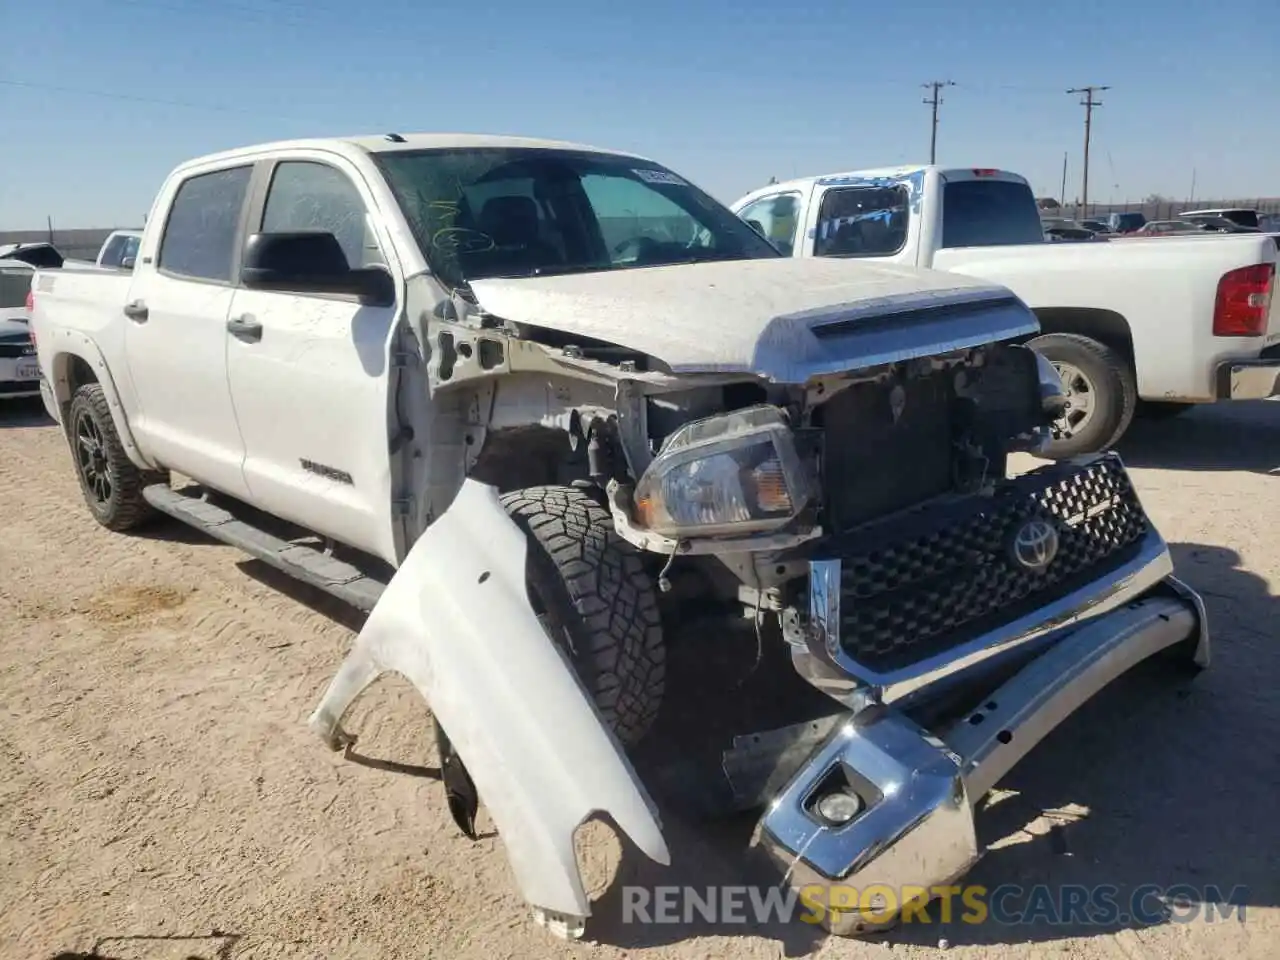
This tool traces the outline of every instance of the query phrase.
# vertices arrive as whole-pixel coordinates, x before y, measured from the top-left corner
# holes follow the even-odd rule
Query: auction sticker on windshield
[[[675,174],[668,171],[649,169],[633,169],[633,173],[643,180],[649,183],[663,183],[683,186],[687,185],[685,181]]]

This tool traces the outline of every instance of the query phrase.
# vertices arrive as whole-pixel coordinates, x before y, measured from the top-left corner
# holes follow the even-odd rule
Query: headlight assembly
[[[811,481],[796,451],[791,431],[780,411],[774,406],[758,406],[687,423],[669,436],[654,460],[638,481],[634,493],[636,525],[671,538],[760,532],[782,527],[796,517],[812,497]]]

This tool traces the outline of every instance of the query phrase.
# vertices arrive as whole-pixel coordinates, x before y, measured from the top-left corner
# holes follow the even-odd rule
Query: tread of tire
[[[637,551],[618,537],[610,514],[586,492],[572,487],[544,486],[509,492],[500,498],[509,515],[543,550],[560,577],[582,628],[575,634],[575,643],[587,647],[576,652],[594,676],[585,680],[598,710],[624,745],[635,744],[647,731],[657,714],[665,684],[665,652],[657,600],[652,580]]]
[[[88,496],[78,465],[78,454],[75,448],[74,425],[80,408],[88,407],[101,431],[109,462],[116,496],[116,508],[108,518],[101,518],[94,512],[95,519],[105,527],[116,532],[124,532],[136,528],[154,516],[154,510],[142,496],[142,489],[157,478],[150,472],[140,470],[128,457],[114,425],[108,401],[100,384],[88,383],[79,387],[72,399],[67,418],[71,425],[68,439],[72,446],[72,455],[76,460],[76,472],[83,493]]]

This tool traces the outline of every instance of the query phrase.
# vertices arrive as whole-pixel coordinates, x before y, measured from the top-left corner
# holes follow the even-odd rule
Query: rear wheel
[[[550,638],[565,652],[598,712],[624,745],[634,745],[643,737],[656,717],[665,685],[665,653],[654,581],[642,565],[640,554],[617,535],[610,513],[584,490],[560,486],[541,486],[506,493],[500,500],[511,518],[525,532],[529,542],[527,572],[530,600]]]
[[[1048,359],[1058,371],[1067,395],[1068,406],[1062,418],[1053,425],[1053,439],[1045,453],[1050,458],[1065,458],[1102,451],[1116,443],[1127,429],[1134,415],[1137,403],[1136,380],[1125,357],[1107,345],[1080,335],[1059,333],[1041,336],[1027,343]]]
[[[68,411],[68,437],[75,467],[85,501],[92,515],[104,527],[119,532],[136,528],[154,516],[154,511],[142,496],[142,488],[161,477],[139,469],[128,457],[114,425],[106,397],[100,384],[88,383],[76,390]]]

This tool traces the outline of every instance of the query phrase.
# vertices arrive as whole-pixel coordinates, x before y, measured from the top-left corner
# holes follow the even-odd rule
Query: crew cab
[[[1280,392],[1280,313],[1275,306],[1277,245],[1264,235],[1175,236],[1147,242],[1044,244],[1036,201],[1024,177],[994,169],[952,169],[925,165],[837,173],[768,185],[730,205],[742,218],[755,223],[782,252],[793,257],[852,258],[946,270],[983,278],[1009,287],[1036,311],[1042,330],[1033,345],[1056,365],[1068,388],[1070,403],[1048,453],[1058,457],[1105,449],[1121,438],[1137,408],[1154,415],[1180,412],[1191,404],[1270,397]]]
[[[171,172],[151,207],[133,271],[39,270],[32,291],[38,357],[90,514],[111,531],[142,531],[158,513],[175,517],[369,613],[309,722],[331,750],[352,742],[343,724],[352,703],[381,673],[402,673],[430,704],[447,808],[469,839],[485,803],[536,919],[558,934],[580,937],[591,912],[573,846],[583,820],[604,815],[648,857],[670,862],[663,811],[759,812],[757,843],[831,930],[854,935],[893,920],[901,908],[844,908],[836,887],[893,881],[936,891],[980,857],[973,807],[1051,729],[1120,673],[1158,653],[1198,669],[1209,662],[1204,605],[1174,576],[1169,550],[1112,453],[1015,474],[1010,453],[1041,450],[1066,398],[1054,367],[1020,341],[1039,332],[1035,314],[1005,287],[968,276],[901,265],[784,257],[724,206],[670,169],[643,157],[566,143],[498,137],[392,134],[268,144],[195,159]]]

